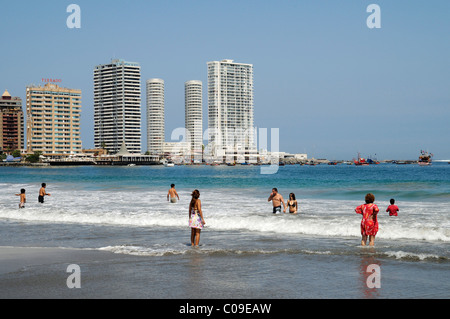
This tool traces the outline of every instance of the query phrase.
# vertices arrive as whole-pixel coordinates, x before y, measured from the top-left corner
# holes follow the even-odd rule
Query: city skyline
[[[256,1],[230,1],[226,7],[214,1],[155,3],[135,3],[115,2],[114,7],[103,1],[79,1],[82,21],[80,29],[69,29],[66,25],[68,3],[45,2],[21,6],[16,3],[4,3],[4,9],[10,13],[0,23],[1,34],[15,45],[15,50],[3,50],[0,54],[2,65],[0,88],[25,100],[25,87],[33,83],[40,83],[41,78],[62,78],[62,86],[78,88],[83,91],[83,111],[81,123],[81,137],[84,148],[93,148],[94,142],[92,68],[114,58],[140,62],[142,69],[142,86],[148,78],[161,78],[165,80],[166,141],[170,141],[170,133],[176,128],[184,126],[184,83],[192,78],[207,83],[206,62],[228,59],[255,64],[255,126],[265,128],[280,128],[280,150],[291,153],[307,153],[311,158],[350,159],[358,154],[376,156],[380,159],[416,159],[423,148],[433,153],[436,159],[449,159],[448,137],[450,132],[448,124],[450,99],[448,70],[450,51],[448,40],[450,3],[437,0],[428,5],[417,1],[402,2],[376,1],[381,9],[381,29],[369,29],[366,24],[368,1],[360,3],[335,3],[329,0],[318,3],[285,1],[261,3]],[[51,49],[39,42],[39,37],[24,40],[28,31],[34,28],[45,30],[45,36],[58,40],[60,45]],[[141,121],[142,145],[146,145],[146,124]],[[145,118],[145,103],[141,103],[142,119]],[[234,17],[232,25],[226,22],[230,13]],[[207,127],[207,120],[203,117],[203,128]],[[126,35],[120,42],[116,36]],[[206,102],[207,93],[204,89],[203,98]],[[207,114],[205,102],[203,112]]]

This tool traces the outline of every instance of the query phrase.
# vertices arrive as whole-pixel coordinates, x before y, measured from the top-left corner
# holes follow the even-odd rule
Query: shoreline
[[[181,256],[165,256],[159,257],[133,256],[98,250],[58,248],[0,247],[0,275],[2,286],[0,293],[0,299],[149,299],[160,300],[195,299],[199,300],[256,299],[280,300],[299,299],[329,299],[342,298],[346,299],[401,298],[448,298],[448,285],[439,281],[448,271],[447,265],[437,264],[428,268],[426,274],[417,278],[423,267],[419,261],[411,263],[394,260],[380,260],[368,253],[352,256],[344,256],[314,255],[302,256],[275,254],[268,259],[266,255],[248,255],[235,258],[225,255],[205,255],[195,249],[189,254]],[[368,274],[365,269],[372,264],[380,265],[382,273],[380,289],[367,287]],[[76,272],[68,267],[73,264],[78,265],[79,287],[69,287]],[[288,262],[297,266],[292,268],[288,275],[278,267]],[[275,293],[270,289],[273,285],[282,287],[283,294]],[[250,271],[257,263],[259,272]],[[291,283],[294,275],[296,284]]]
[[[80,161],[54,161],[50,162],[36,163],[12,162],[0,162],[0,167],[48,167],[81,166],[116,166],[120,167],[129,166],[158,166],[165,167],[164,164],[153,162],[133,162],[120,161],[102,162],[86,161],[88,162]],[[261,163],[236,163],[232,164],[228,163],[194,163],[196,164],[184,163],[174,164],[174,166],[213,166],[211,167],[220,166],[238,167],[255,166],[268,166],[272,165],[279,166],[289,166],[293,165],[308,166],[338,166],[342,165],[349,166],[360,166],[355,164],[350,161],[331,161],[327,160],[313,161],[300,161],[280,160],[279,164]],[[362,166],[375,166],[382,164],[399,165],[417,165],[419,164],[417,160],[385,160],[375,164],[367,164]],[[436,161],[437,164],[450,164],[450,161]]]

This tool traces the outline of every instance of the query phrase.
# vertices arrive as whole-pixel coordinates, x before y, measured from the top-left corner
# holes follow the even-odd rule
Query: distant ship
[[[373,164],[379,164],[379,160],[378,162],[375,158],[375,160],[373,160],[370,158],[367,159],[360,157],[360,153],[358,153],[358,158],[353,160],[355,165],[360,166],[365,166]]]
[[[426,166],[431,165],[432,161],[433,154],[426,152],[422,150],[421,151],[421,155],[419,157],[418,164],[421,166]]]

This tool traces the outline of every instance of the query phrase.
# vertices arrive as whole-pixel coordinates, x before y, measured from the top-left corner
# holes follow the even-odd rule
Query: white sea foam
[[[175,255],[184,255],[188,253],[198,253],[212,255],[216,254],[227,255],[268,255],[284,253],[296,254],[329,255],[334,254],[330,251],[324,251],[306,250],[291,248],[267,249],[260,248],[244,249],[237,248],[215,247],[201,246],[198,248],[193,249],[190,245],[175,245],[171,246],[167,245],[157,245],[150,247],[127,245],[117,245],[115,246],[109,246],[98,248],[96,250],[112,252],[117,254],[121,254],[139,256],[153,256],[157,257]]]
[[[169,204],[166,200],[166,190],[160,191],[137,192],[114,190],[91,191],[81,190],[73,191],[56,187],[48,191],[52,194],[43,205],[37,203],[37,197],[29,194],[37,194],[38,189],[30,187],[27,190],[28,201],[25,209],[18,210],[18,197],[14,197],[19,185],[10,186],[0,194],[0,219],[8,219],[39,223],[67,223],[93,225],[111,225],[141,227],[170,227],[181,228],[188,227],[188,208],[190,197],[188,192],[179,191],[181,199],[177,204]],[[354,213],[354,208],[361,203],[336,200],[309,200],[299,199],[300,215],[281,214],[273,216],[271,205],[264,194],[244,194],[231,190],[203,191],[201,197],[206,225],[205,231],[245,231],[261,233],[273,233],[329,237],[349,237],[360,236],[360,224],[361,216]],[[450,242],[450,221],[446,203],[414,203],[403,203],[398,217],[391,217],[384,212],[385,208],[380,206],[378,238],[389,239],[402,239]]]
[[[432,254],[420,253],[416,253],[400,251],[388,251],[384,253],[389,257],[393,257],[397,259],[404,259],[419,260],[423,261],[424,260],[436,260],[443,259],[444,257]]]

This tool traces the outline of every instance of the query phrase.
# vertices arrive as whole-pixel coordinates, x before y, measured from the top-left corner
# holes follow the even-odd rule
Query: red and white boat
[[[426,152],[422,150],[421,149],[421,154],[419,157],[418,164],[421,166],[428,166],[432,164],[432,160],[433,154],[431,153]]]

